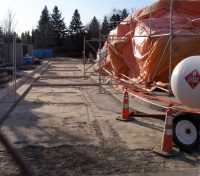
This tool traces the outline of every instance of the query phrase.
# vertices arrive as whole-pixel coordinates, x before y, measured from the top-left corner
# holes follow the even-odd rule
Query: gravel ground
[[[181,152],[179,156],[169,158],[165,158],[153,153],[152,149],[154,145],[159,145],[162,135],[162,130],[163,122],[156,120],[137,118],[135,122],[129,123],[125,123],[117,121],[113,118],[118,117],[121,110],[121,103],[108,93],[99,94],[98,87],[78,87],[74,88],[56,87],[50,87],[33,87],[30,91],[8,116],[9,118],[4,124],[2,128],[3,135],[6,135],[16,149],[31,167],[35,175],[40,176],[65,176],[94,175],[132,175],[136,174],[141,175],[152,174],[156,176],[160,173],[166,174],[171,172],[177,175],[178,171],[185,171],[190,172],[191,169],[198,169],[199,165],[199,150],[197,149],[188,154]],[[5,176],[22,176],[24,175],[18,165],[16,165],[13,159],[4,148],[0,145],[0,175]],[[82,75],[82,73],[76,72],[45,71],[44,76],[52,75],[57,76]],[[72,79],[63,81],[62,79],[52,79],[51,78],[38,80],[44,83],[73,83],[78,81]],[[76,69],[76,64],[65,62],[59,64],[52,61],[50,69],[58,69],[67,66]],[[192,174],[190,176],[198,176],[198,171]],[[86,81],[83,79],[78,79],[79,83]],[[92,80],[86,80],[89,84]]]
[[[156,175],[157,172],[161,172],[166,173],[170,171],[174,171],[178,166],[176,162],[178,160],[185,160],[185,155],[183,152],[179,157],[173,158],[164,158],[159,156],[155,154],[150,150],[144,150],[140,149],[136,150],[129,150],[126,148],[117,145],[113,146],[113,144],[109,146],[95,146],[85,145],[71,146],[67,145],[63,146],[48,148],[41,147],[35,146],[30,146],[23,148],[18,151],[24,158],[29,164],[31,168],[35,175],[40,176],[63,176],[94,175],[128,175],[137,174],[142,175],[148,173],[153,173]],[[10,155],[8,155],[6,151],[1,151],[0,160],[0,175],[7,176],[22,176],[24,175],[18,165],[16,165],[14,161]],[[198,167],[198,163],[194,161],[191,165]],[[198,172],[196,174],[191,176],[198,176]],[[191,155],[195,155],[194,153]]]

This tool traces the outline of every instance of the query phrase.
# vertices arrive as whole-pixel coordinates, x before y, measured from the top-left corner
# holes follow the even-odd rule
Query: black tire
[[[177,114],[174,120],[173,127],[173,136],[175,145],[181,149],[183,151],[190,152],[198,145],[199,141],[199,122],[195,119],[193,114],[183,113],[181,114]]]

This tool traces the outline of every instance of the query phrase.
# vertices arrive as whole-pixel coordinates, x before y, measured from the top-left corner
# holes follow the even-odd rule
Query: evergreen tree
[[[127,10],[128,9],[123,9],[121,13],[121,20],[124,20],[129,14]]]
[[[108,35],[108,34],[110,31],[110,26],[106,16],[105,16],[101,26],[101,34],[104,35]]]
[[[29,31],[27,32],[25,32],[25,37],[27,45],[28,44],[32,44],[32,36],[31,36]]]
[[[42,11],[42,14],[41,14],[39,22],[38,21],[37,32],[35,34],[35,42],[38,48],[39,47],[48,47],[53,45],[54,41],[54,37],[52,29],[51,20],[51,18],[47,7],[46,5]]]
[[[22,31],[21,38],[21,39],[24,44],[25,39],[25,35]]]
[[[32,43],[34,46],[35,38],[35,31],[36,30],[32,29]]]
[[[110,19],[110,28],[111,30],[115,28],[120,22],[121,20],[121,16],[117,13],[118,14],[113,14]]]
[[[39,48],[44,47],[44,45],[41,41],[41,37],[40,39],[41,34],[39,30],[36,28],[33,33],[34,42],[33,43],[34,48]]]
[[[49,30],[49,29],[51,25],[50,21],[50,17],[49,12],[47,7],[46,5],[42,11],[42,15],[41,13],[40,19],[38,25],[38,30],[40,30],[42,32]]]
[[[87,28],[88,34],[91,38],[98,38],[99,37],[100,25],[100,24],[96,17],[94,16],[92,20],[89,24]]]
[[[0,27],[0,35],[4,34],[3,33],[3,30],[1,26]]]
[[[80,15],[77,9],[74,11],[73,17],[72,15],[72,19],[69,26],[69,34],[75,36],[79,35],[80,34],[84,33],[84,27],[81,21]]]
[[[110,18],[110,27],[109,25],[110,29],[110,30],[114,29],[117,25],[129,15],[127,9],[120,10],[114,9],[113,8],[112,15]]]
[[[29,31],[26,32],[26,30],[24,34],[23,32],[21,35],[21,41],[25,44],[32,44],[32,36],[31,36]]]
[[[100,23],[95,16],[94,16],[90,23],[88,24],[87,29],[88,32],[86,38],[90,39],[95,38],[99,38],[100,27]],[[88,55],[92,54],[94,57],[96,54],[96,52],[93,52],[95,51],[90,48],[90,47],[88,48],[86,44],[86,55]],[[99,45],[99,43],[97,42],[93,42],[91,43],[93,47],[94,48],[96,49],[97,52]]]
[[[83,25],[81,21],[81,18],[79,13],[77,9],[76,9],[73,14],[72,19],[69,26],[69,36],[67,42],[68,50],[69,52],[67,53],[70,53],[69,56],[80,57],[82,55],[83,49],[83,40],[85,31],[85,27]]]
[[[61,46],[63,44],[64,40],[66,37],[66,33],[67,31],[66,26],[64,22],[64,18],[62,18],[62,14],[56,5],[53,10],[53,14],[52,12],[51,17],[52,30],[56,37],[56,41],[55,43],[59,46]]]

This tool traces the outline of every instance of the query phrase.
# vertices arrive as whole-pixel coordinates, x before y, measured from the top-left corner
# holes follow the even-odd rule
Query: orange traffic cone
[[[123,102],[122,113],[121,117],[116,118],[117,120],[124,121],[130,121],[134,120],[130,118],[129,113],[129,97],[127,89],[125,89],[124,94],[124,98]]]
[[[163,156],[175,156],[179,154],[179,151],[175,150],[174,151],[173,144],[173,119],[174,119],[173,115],[172,110],[168,109],[166,112],[165,123],[161,145],[160,147],[154,147],[153,151],[158,154],[162,155]]]
[[[165,125],[163,133],[163,136],[161,144],[161,150],[165,152],[171,152],[173,148],[173,121],[174,117],[172,116],[173,114],[172,115],[172,110],[169,110],[169,108],[166,112]]]

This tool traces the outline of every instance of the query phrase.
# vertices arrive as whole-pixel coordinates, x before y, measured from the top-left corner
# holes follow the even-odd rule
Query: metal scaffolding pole
[[[12,90],[14,102],[16,102],[16,35],[17,34],[13,33],[12,38],[12,69],[11,67],[12,75],[12,82],[13,88]],[[8,67],[7,69],[9,69]]]
[[[84,71],[84,78],[86,75],[86,64],[85,66],[86,62],[86,54],[85,56],[86,50],[85,52],[86,48],[85,44],[86,46],[85,41],[85,35],[84,38],[84,46],[83,57]]]
[[[99,53],[98,51],[99,55],[99,61],[101,60],[101,33],[99,29]],[[100,66],[101,66],[100,61],[99,63],[98,61],[99,73],[99,92],[102,93],[101,88],[101,79]]]
[[[149,34],[151,37],[152,30],[151,25],[152,27],[152,21],[151,23],[152,17],[152,7],[150,5],[149,9],[150,7],[150,13],[149,26],[150,30]]]
[[[16,102],[17,97],[16,94],[17,94],[16,89],[16,33],[13,34],[14,41],[13,45],[14,51],[13,56],[14,54],[14,101]]]
[[[169,84],[170,82],[169,86],[170,84],[169,89],[169,95],[170,97],[172,93],[171,88],[171,78],[172,72],[173,56],[173,0],[171,0],[170,5],[170,51],[169,66]]]
[[[5,44],[4,40],[4,36],[8,41],[6,42],[10,43],[6,46],[9,47],[7,48],[12,47],[11,64],[11,66],[1,67],[0,70],[9,71],[12,73],[12,79],[11,84],[12,82],[11,88],[9,88],[11,93],[11,100],[7,101],[5,101],[1,100],[0,103],[11,103],[16,102],[17,97],[16,92],[16,35],[14,32],[11,36],[11,34],[6,34],[2,35],[2,41],[0,42],[3,46]]]

